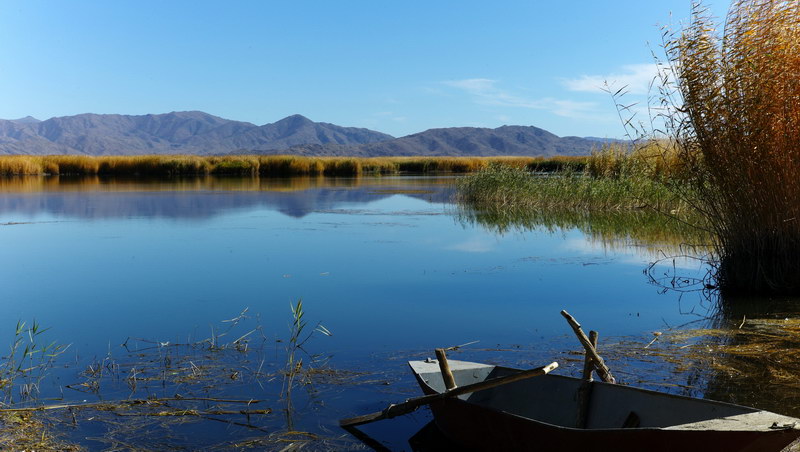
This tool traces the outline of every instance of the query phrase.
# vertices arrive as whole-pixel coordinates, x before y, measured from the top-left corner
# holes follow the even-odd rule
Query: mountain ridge
[[[158,114],[134,115],[84,113],[71,116],[54,117],[43,121],[29,116],[13,120],[0,120],[0,155],[26,154],[31,155],[63,154],[90,155],[191,154],[199,155],[296,153],[301,155],[402,156],[479,156],[512,155],[544,156],[559,155],[585,155],[609,140],[593,138],[561,137],[534,126],[503,126],[496,128],[457,127],[432,129],[397,138],[384,133],[364,128],[346,127],[324,122],[315,122],[299,114],[290,115],[275,122],[261,125],[226,119],[200,111],[183,111]]]

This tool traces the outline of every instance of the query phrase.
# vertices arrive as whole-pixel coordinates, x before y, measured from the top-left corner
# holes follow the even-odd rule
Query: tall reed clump
[[[714,20],[700,3],[695,4],[691,22],[682,30],[667,36],[665,46],[675,82],[677,105],[667,122],[684,163],[693,169],[691,181],[697,193],[697,206],[706,218],[715,238],[719,260],[718,283],[723,291],[800,294],[800,1],[762,0],[735,0],[729,10],[722,33],[716,31]]]

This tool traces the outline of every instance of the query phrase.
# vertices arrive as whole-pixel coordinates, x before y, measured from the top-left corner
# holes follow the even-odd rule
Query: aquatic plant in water
[[[20,401],[35,400],[39,392],[40,383],[46,376],[48,371],[54,364],[57,357],[66,351],[69,345],[58,344],[54,341],[42,343],[42,335],[50,328],[43,328],[35,319],[30,326],[21,320],[16,323],[14,338],[10,346],[9,353],[0,363],[0,388],[3,392],[2,406],[8,406]]]
[[[307,326],[302,302],[293,303],[289,337],[285,340],[265,335],[259,320],[249,315],[246,308],[237,316],[211,326],[210,337],[183,343],[128,337],[116,352],[110,346],[107,356],[96,358],[72,371],[73,364],[58,361],[58,379],[65,382],[60,398],[35,398],[38,393],[32,391],[23,404],[9,398],[0,408],[0,449],[82,450],[82,446],[148,450],[169,448],[259,450],[264,448],[309,447],[320,450],[352,449],[358,447],[350,438],[300,430],[295,424],[316,407],[328,390],[356,381],[364,374],[332,369],[308,348],[310,337],[317,333],[331,335],[330,331],[318,324],[313,330]],[[32,387],[54,375],[46,372],[66,347],[54,345],[39,346],[45,330],[36,322],[30,327],[19,321],[9,357],[4,358],[0,371],[5,390]],[[294,394],[299,406],[293,407],[290,393],[281,393],[299,384],[314,391]],[[87,440],[76,444],[66,442],[66,432],[76,432]],[[273,407],[286,404],[286,418],[273,415]]]

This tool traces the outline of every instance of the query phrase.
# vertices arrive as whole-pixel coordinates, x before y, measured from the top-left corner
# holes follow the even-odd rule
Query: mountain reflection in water
[[[280,411],[280,361],[274,358],[286,345],[289,302],[303,298],[312,324],[319,320],[335,334],[312,342],[313,352],[330,356],[331,374],[320,373],[314,390],[295,392],[296,428],[342,440],[336,419],[379,410],[420,393],[404,361],[431,356],[433,348],[481,341],[452,353],[454,359],[531,367],[558,360],[560,374],[581,374],[580,347],[557,312],[566,308],[590,329],[601,331],[600,348],[618,377],[629,384],[747,404],[792,414],[799,412],[793,377],[800,369],[794,349],[800,346],[796,307],[756,300],[753,307],[714,298],[715,290],[684,282],[700,280],[707,267],[702,261],[666,261],[652,268],[652,280],[642,273],[654,259],[681,254],[703,257],[707,239],[690,227],[650,212],[478,212],[452,204],[455,177],[395,177],[263,179],[215,178],[152,180],[51,177],[0,179],[0,226],[3,259],[0,346],[7,344],[17,319],[41,321],[57,341],[71,344],[70,366],[51,370],[62,380],[42,384],[43,395],[75,400],[128,397],[128,379],[105,373],[98,394],[61,390],[62,383],[85,382],[92,357],[112,356],[124,365],[128,357],[119,346],[129,336],[150,340],[154,371],[162,369],[164,351],[177,350],[178,344],[212,337],[245,307],[250,317],[228,341],[250,333],[252,354],[259,336],[266,361],[228,349],[235,359],[219,368],[220,396],[265,398],[267,407]],[[408,441],[430,418],[423,409],[414,415],[365,426],[365,431],[392,450],[426,449]],[[188,449],[217,434],[205,421],[164,432],[180,435]],[[87,413],[74,428],[68,416],[59,425],[79,444],[96,433]],[[181,369],[197,381],[195,367],[208,350],[201,348],[186,356],[173,355],[173,362],[192,361]],[[219,423],[220,437],[243,440],[256,434]],[[257,419],[272,432],[287,428],[278,414]],[[251,372],[227,373],[245,359]],[[184,380],[167,390],[187,395]],[[655,330],[665,333],[646,350]],[[144,435],[133,432],[116,432],[128,439]],[[144,399],[146,380],[135,380]]]
[[[449,202],[453,195],[452,178],[445,177],[315,178],[217,178],[213,177],[169,180],[129,180],[90,178],[47,177],[0,179],[0,192],[17,195],[0,197],[0,216],[7,221],[12,221],[15,214],[30,216],[46,214],[81,219],[107,219],[143,216],[148,217],[176,219],[204,219],[218,216],[230,211],[267,207],[293,218],[301,218],[315,211],[335,209],[341,206],[372,202],[400,194],[438,204]],[[182,196],[164,196],[170,192],[182,192]],[[85,196],[87,192],[92,192],[92,197]]]

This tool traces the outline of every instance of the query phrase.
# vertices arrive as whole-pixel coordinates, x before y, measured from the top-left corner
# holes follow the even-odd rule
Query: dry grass
[[[379,157],[369,158],[347,157],[311,157],[288,155],[255,156],[250,155],[201,157],[185,155],[102,156],[98,157],[55,155],[51,156],[0,156],[0,176],[47,175],[70,175],[91,176],[98,175],[121,176],[182,176],[209,175],[282,177],[289,176],[357,176],[363,174],[434,173],[467,173],[486,168],[491,164],[548,172],[567,168],[582,169],[588,161],[588,157],[400,157]]]
[[[630,376],[627,383],[658,386],[689,395],[701,395],[706,398],[752,406],[792,416],[800,415],[800,385],[796,377],[800,367],[800,355],[795,351],[800,340],[800,322],[796,318],[762,319],[737,319],[719,321],[716,328],[684,329],[665,331],[649,348],[644,347],[653,336],[644,335],[638,340],[625,340],[619,343],[609,338],[603,349],[610,362]],[[627,369],[629,365],[637,366],[639,370]],[[650,370],[646,373],[641,371],[645,368]]]
[[[47,423],[41,413],[29,412],[5,413],[0,416],[0,449],[11,451],[23,451],[27,450],[34,451],[81,451],[86,449],[62,440],[58,435],[54,435],[52,426]]]
[[[720,260],[718,280],[722,288],[732,292],[779,293],[799,293],[800,286],[800,2],[772,0],[739,0],[733,2],[724,25],[724,35],[716,31],[714,20],[702,5],[695,5],[692,21],[681,32],[667,36],[666,48],[676,80],[677,94],[682,104],[667,124],[675,132],[677,148],[684,165],[691,169],[691,181],[698,194],[697,203],[713,229]]]
[[[661,140],[648,140],[631,148],[617,144],[612,144],[592,154],[588,160],[586,167],[586,173],[596,178],[608,178],[617,179],[630,176],[643,177],[667,184],[673,184],[683,185],[689,179],[691,169],[685,163],[679,151],[672,143]]]

